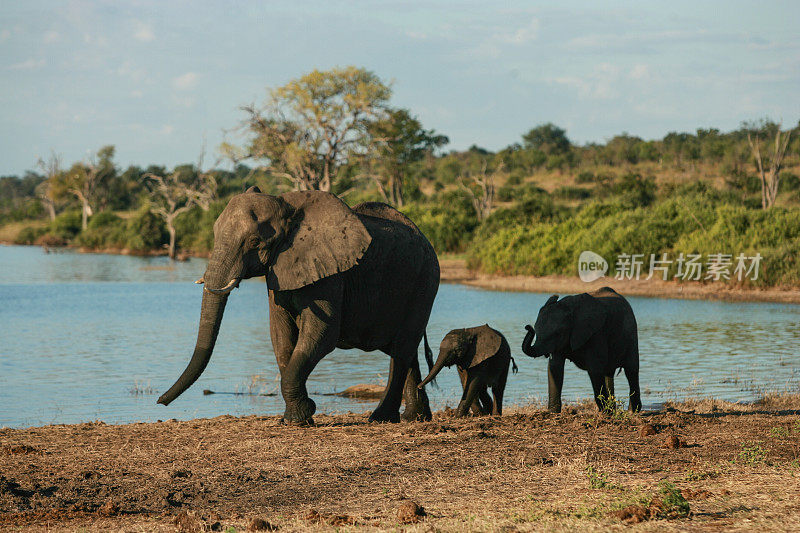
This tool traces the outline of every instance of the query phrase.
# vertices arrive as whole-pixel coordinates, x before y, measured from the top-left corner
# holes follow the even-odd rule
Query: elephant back
[[[389,220],[400,223],[412,229],[414,234],[425,237],[413,221],[401,212],[389,205],[381,202],[364,202],[353,207],[352,210],[359,215],[369,216]]]

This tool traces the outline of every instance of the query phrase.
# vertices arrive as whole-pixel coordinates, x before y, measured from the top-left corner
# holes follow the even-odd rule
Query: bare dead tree
[[[491,172],[487,172],[487,162],[483,160],[480,171],[476,173],[467,173],[465,176],[471,180],[472,186],[465,185],[463,176],[458,178],[459,187],[466,192],[471,200],[479,221],[485,220],[490,213],[493,207],[495,195],[494,177],[501,171],[502,165]]]
[[[774,146],[772,154],[768,154],[769,158],[769,170],[765,170],[762,159],[761,144],[760,138],[758,133],[755,134],[755,141],[749,132],[747,138],[754,158],[756,162],[759,173],[762,195],[762,209],[770,209],[775,203],[779,189],[780,173],[782,167],[784,155],[788,145],[792,130],[787,130],[784,135],[781,131],[781,125],[777,124]]]
[[[53,176],[51,190],[54,198],[61,198],[67,194],[75,196],[80,202],[82,207],[82,230],[87,230],[88,220],[94,213],[94,207],[104,192],[103,187],[108,178],[115,172],[113,161],[114,146],[104,146],[96,154],[89,157],[87,161],[74,164],[69,170]]]
[[[46,179],[36,187],[36,194],[48,214],[51,221],[55,220],[56,216],[55,201],[56,201],[55,188],[54,190],[56,180],[58,179],[62,172],[60,157],[53,153],[50,156],[46,161],[40,157],[37,162],[37,166],[41,169]]]
[[[204,161],[206,144],[204,139],[198,160],[197,167],[197,182],[194,187],[187,187],[186,192],[192,199],[195,204],[205,211],[208,211],[212,202],[217,199],[218,184],[213,172],[219,165],[223,158],[219,157],[209,169],[204,170]]]
[[[174,171],[166,176],[161,176],[151,173],[144,174],[143,178],[150,181],[152,185],[149,189],[152,202],[150,209],[153,213],[161,217],[164,221],[169,234],[169,259],[176,259],[176,230],[174,224],[175,219],[194,205],[195,199],[194,191],[181,181],[181,172]]]

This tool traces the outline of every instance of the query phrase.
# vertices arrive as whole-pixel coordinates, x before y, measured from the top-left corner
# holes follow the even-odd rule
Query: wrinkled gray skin
[[[421,388],[436,377],[443,367],[456,365],[462,383],[463,391],[462,397],[456,411],[456,416],[462,417],[467,415],[471,408],[475,416],[491,414],[502,415],[502,401],[510,363],[514,364],[508,343],[503,334],[486,325],[476,327],[452,330],[442,340],[438,357],[429,374],[419,386]],[[491,387],[494,398],[494,403],[486,390]]]
[[[194,383],[203,371],[212,353],[229,293],[243,279],[266,275],[269,301],[270,334],[281,376],[281,392],[286,405],[283,421],[294,424],[310,424],[316,407],[306,391],[306,380],[318,362],[336,347],[383,351],[391,357],[388,383],[382,399],[369,420],[399,422],[401,399],[406,401],[405,419],[431,419],[431,413],[426,393],[417,387],[421,379],[417,353],[439,285],[439,267],[435,252],[426,238],[411,221],[388,205],[376,203],[362,204],[352,210],[331,193],[316,191],[290,192],[277,197],[263,194],[253,186],[248,191],[232,198],[214,225],[215,245],[201,283],[205,283],[197,343],[192,359],[178,381],[157,402],[167,405]],[[433,357],[425,341],[426,355],[430,366]]]
[[[565,360],[570,359],[579,368],[589,373],[598,409],[603,410],[602,398],[614,397],[614,371],[623,368],[630,387],[629,406],[630,411],[640,411],[638,330],[632,308],[624,298],[608,286],[595,291],[566,297],[559,300],[557,295],[552,296],[540,310],[534,327],[526,325],[527,333],[522,346],[523,352],[530,357],[550,356],[548,368],[549,396],[548,407],[550,412],[561,412],[561,396]]]

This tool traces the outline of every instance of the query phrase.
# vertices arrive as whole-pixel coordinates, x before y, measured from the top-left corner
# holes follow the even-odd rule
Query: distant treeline
[[[590,249],[611,260],[619,254],[759,253],[765,258],[757,285],[800,285],[800,132],[766,120],[747,124],[732,132],[700,128],[694,133],[670,133],[660,140],[646,140],[623,133],[602,144],[575,145],[562,127],[547,123],[530,129],[518,141],[494,153],[475,145],[464,151],[445,151],[448,138],[424,127],[408,110],[391,108],[389,87],[369,71],[350,67],[310,73],[274,90],[263,108],[246,107],[241,129],[246,133],[242,145],[222,144],[219,160],[207,168],[200,162],[168,169],[158,166],[119,168],[114,161],[114,147],[102,147],[92,159],[65,167],[54,155],[23,176],[0,177],[0,224],[17,223],[16,243],[60,244],[146,252],[167,247],[172,252],[207,253],[213,244],[212,224],[230,197],[252,184],[273,195],[293,189],[328,189],[351,204],[375,200],[395,205],[418,223],[439,252],[465,253],[474,269],[507,274],[575,274],[577,255]]]

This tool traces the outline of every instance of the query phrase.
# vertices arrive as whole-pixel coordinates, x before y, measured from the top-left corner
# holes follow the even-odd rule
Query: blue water
[[[14,427],[99,420],[111,423],[249,414],[282,414],[284,405],[280,396],[203,395],[203,389],[225,392],[277,392],[278,370],[269,340],[266,290],[263,280],[249,280],[230,296],[214,356],[200,380],[167,408],[156,404],[156,398],[172,384],[186,365],[194,346],[202,289],[192,282],[204,272],[205,260],[172,263],[165,258],[144,258],[67,252],[45,253],[40,248],[0,246],[0,426]],[[751,401],[765,391],[800,391],[800,306],[762,303],[738,303],[642,298],[629,298],[639,323],[642,395],[645,406],[689,396],[711,396],[733,401]],[[488,323],[506,335],[521,371],[509,377],[505,405],[546,401],[546,361],[529,359],[519,351],[526,323],[532,323],[549,294],[488,291],[450,284],[440,286],[427,332],[435,353],[441,338],[451,329]],[[385,354],[337,350],[320,362],[307,386],[322,413],[370,411],[375,404],[320,394],[340,391],[354,384],[383,382],[390,362]],[[445,369],[438,380],[440,388],[429,390],[434,409],[456,405],[461,389],[455,369]],[[568,363],[563,399],[572,401],[592,395],[588,376]],[[624,374],[617,377],[617,395],[628,394]]]

